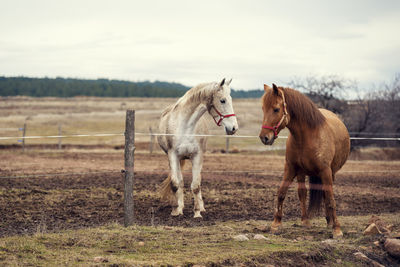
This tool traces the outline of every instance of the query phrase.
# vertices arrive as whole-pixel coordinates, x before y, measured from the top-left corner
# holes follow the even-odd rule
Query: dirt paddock
[[[0,154],[0,237],[18,234],[31,234],[37,232],[47,232],[96,226],[123,221],[123,176],[120,171],[123,167],[123,156],[121,151],[70,151],[61,153],[50,151],[29,151],[25,153],[12,150],[3,150]],[[190,190],[191,175],[188,167],[185,172],[185,201],[184,216],[174,218],[170,216],[171,208],[160,201],[157,192],[158,187],[167,174],[168,163],[164,154],[135,153],[135,171],[134,198],[136,223],[140,225],[176,225],[188,227],[202,225],[212,225],[219,221],[238,220],[272,220],[276,191],[282,176],[284,159],[282,156],[229,154],[206,154],[202,177],[202,188],[206,211],[203,215],[203,219],[193,219],[193,202]],[[400,208],[400,161],[349,161],[338,175],[334,186],[338,215],[362,215],[398,212]],[[290,189],[284,205],[284,219],[299,219],[300,211],[295,182]]]

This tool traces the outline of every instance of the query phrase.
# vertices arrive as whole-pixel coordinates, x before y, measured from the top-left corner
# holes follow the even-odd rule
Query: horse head
[[[223,125],[227,134],[232,136],[238,129],[238,125],[236,117],[234,113],[232,102],[232,98],[230,95],[231,91],[230,86],[232,79],[226,82],[224,78],[221,82],[214,84],[214,91],[212,99],[208,106],[208,111],[210,115],[211,115],[218,126]]]
[[[280,131],[285,128],[289,120],[289,116],[287,112],[285,98],[284,93],[282,88],[278,88],[274,83],[272,88],[264,84],[264,94],[262,98],[263,120],[262,128],[259,135],[260,139],[264,145],[272,145],[277,137]]]

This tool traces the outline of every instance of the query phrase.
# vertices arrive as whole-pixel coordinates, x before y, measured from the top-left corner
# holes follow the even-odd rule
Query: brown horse
[[[278,87],[274,84],[272,88],[264,84],[265,93],[262,98],[262,106],[264,115],[262,128],[259,136],[263,144],[271,146],[281,130],[287,127],[290,132],[286,146],[286,161],[284,169],[284,176],[277,193],[277,205],[274,215],[274,220],[271,226],[271,232],[277,231],[281,225],[283,203],[288,189],[293,180],[297,176],[298,186],[298,195],[301,203],[302,221],[303,226],[310,226],[309,220],[315,211],[319,210],[320,204],[324,199],[327,224],[333,226],[333,238],[343,236],[336,214],[336,206],[333,193],[333,183],[336,173],[346,162],[350,149],[350,141],[348,131],[340,119],[333,113],[324,109],[318,109],[314,103],[304,95],[294,89]],[[309,176],[310,197],[308,211],[306,205],[307,191],[305,181],[305,176]]]

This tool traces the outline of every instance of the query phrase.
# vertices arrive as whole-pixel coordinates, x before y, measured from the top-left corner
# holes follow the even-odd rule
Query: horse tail
[[[322,189],[322,181],[320,177],[318,176],[310,176],[309,179],[309,186],[310,196],[309,201],[308,214],[310,218],[316,213],[320,211],[321,207],[321,203],[324,197],[324,192]]]
[[[170,203],[173,204],[175,199],[175,192],[172,187],[172,184],[171,173],[169,173],[168,177],[161,183],[160,190],[159,190],[162,202],[163,201],[165,201]],[[185,160],[180,160],[180,162],[181,170],[182,170],[185,164]]]

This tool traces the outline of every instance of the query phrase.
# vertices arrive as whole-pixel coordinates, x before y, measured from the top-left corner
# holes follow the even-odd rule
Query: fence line
[[[14,179],[21,178],[36,178],[50,176],[54,177],[57,176],[79,175],[96,174],[97,174],[116,173],[117,171],[96,171],[92,172],[83,172],[65,173],[59,173],[41,174],[24,175],[16,176],[0,176],[0,179],[9,179],[16,178]],[[120,174],[121,172],[122,171],[118,171]]]
[[[66,138],[89,137],[103,137],[120,136],[124,136],[124,133],[106,133],[102,134],[83,134],[61,135],[37,136],[23,136],[25,137],[18,136],[0,137],[0,140],[27,139],[35,139],[58,138]],[[226,135],[204,134],[189,134],[187,135],[178,135],[180,136],[201,137],[211,137],[232,138],[259,138],[259,136],[249,135]],[[400,137],[350,137],[351,140],[366,140],[387,141],[400,141]],[[135,135],[148,136],[179,136],[174,134],[152,133],[148,133],[136,132]],[[279,136],[279,138],[286,139],[289,137],[287,136]]]
[[[109,170],[105,171],[80,172],[66,173],[60,173],[38,174],[27,175],[13,176],[0,176],[0,179],[17,179],[29,178],[52,177],[60,176],[79,175],[102,174],[108,174],[112,173],[117,174],[123,174],[123,170]],[[281,170],[249,170],[237,171],[217,170],[201,171],[201,173],[217,174],[221,174],[221,173],[225,174],[229,173],[240,174],[250,174],[248,173],[263,174],[276,173],[283,174],[283,169]],[[400,170],[388,170],[382,171],[377,170],[373,171],[339,171],[338,174],[349,173],[400,173]],[[135,170],[134,173],[152,173],[163,174],[167,174],[170,172],[163,170]],[[192,171],[182,171],[183,174],[192,174]]]

